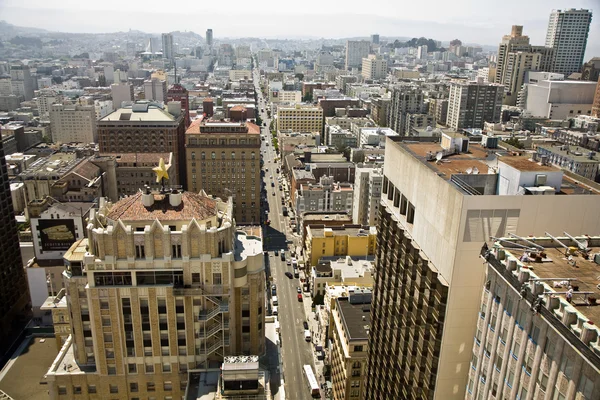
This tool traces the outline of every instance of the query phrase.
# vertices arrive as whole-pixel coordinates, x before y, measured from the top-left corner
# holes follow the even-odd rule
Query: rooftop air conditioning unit
[[[547,179],[547,175],[543,174],[537,174],[535,178],[535,186],[542,186],[546,185]]]

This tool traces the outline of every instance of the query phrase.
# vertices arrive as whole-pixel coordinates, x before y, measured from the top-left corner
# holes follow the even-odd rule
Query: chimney
[[[182,193],[176,189],[172,189],[169,195],[169,202],[172,207],[178,207],[182,202]]]
[[[150,187],[146,185],[144,189],[144,191],[142,195],[142,202],[145,208],[146,207],[151,207],[154,203],[154,195],[150,192]]]

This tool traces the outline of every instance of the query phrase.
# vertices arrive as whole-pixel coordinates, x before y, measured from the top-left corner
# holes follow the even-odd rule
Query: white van
[[[278,300],[277,296],[273,296],[272,298],[272,302],[273,306],[277,306],[278,304]]]
[[[305,330],[304,333],[304,337],[307,342],[310,342],[311,340],[311,332],[309,330]]]
[[[276,306],[275,305],[272,309],[272,315],[278,315],[278,307]]]

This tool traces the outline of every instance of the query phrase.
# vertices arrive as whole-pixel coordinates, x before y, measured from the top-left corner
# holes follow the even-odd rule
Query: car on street
[[[293,274],[291,272],[287,271],[286,273],[285,271],[285,275],[290,279],[293,279]]]
[[[302,292],[301,287],[298,286],[297,289],[297,293],[301,293]],[[275,285],[273,285],[273,290],[275,290],[274,287],[275,289]]]
[[[274,191],[272,194],[272,196],[275,196],[276,195]]]
[[[274,250],[274,254],[275,256],[279,255],[279,254],[278,250]]]
[[[307,321],[305,321],[307,320],[303,321],[303,326],[305,330],[308,330],[309,326]]]
[[[311,340],[311,334],[309,330],[305,330],[304,333],[304,337],[307,342],[310,342]]]
[[[272,293],[272,295],[275,295],[276,293],[276,286],[274,283],[271,287]]]
[[[278,307],[276,306],[274,306],[272,310],[272,315],[278,315]]]
[[[297,297],[297,298],[299,302],[303,302],[303,296],[302,294],[298,294]]]
[[[291,260],[288,259],[286,262],[286,265],[290,266],[291,264]]]

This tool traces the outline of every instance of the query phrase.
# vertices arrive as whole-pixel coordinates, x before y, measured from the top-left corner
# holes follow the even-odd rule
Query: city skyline
[[[462,0],[451,5],[442,3],[428,9],[428,14],[424,15],[418,5],[405,5],[396,12],[391,2],[384,0],[364,14],[353,13],[344,10],[352,10],[351,4],[340,12],[330,5],[313,2],[304,3],[305,7],[296,13],[287,12],[279,7],[270,7],[271,0],[263,4],[260,10],[249,11],[242,7],[231,6],[226,13],[210,6],[199,13],[192,8],[185,12],[187,3],[177,10],[161,10],[159,14],[148,7],[149,2],[120,4],[113,0],[97,4],[70,6],[73,1],[69,0],[58,5],[48,4],[35,0],[24,5],[9,1],[0,6],[0,13],[5,21],[18,26],[29,26],[55,31],[77,33],[112,33],[131,29],[156,34],[172,31],[192,31],[203,36],[206,28],[213,28],[215,39],[253,37],[272,39],[368,37],[372,33],[394,37],[426,37],[445,42],[457,38],[466,43],[495,46],[511,25],[524,25],[524,31],[531,39],[532,44],[544,44],[549,15],[553,9],[582,8],[592,9],[597,3],[593,0],[572,1],[568,4],[555,0],[544,2],[539,0],[523,3],[511,0],[498,4],[490,4],[485,9],[477,8],[472,0]],[[585,56],[586,60],[600,53],[600,43],[589,41]],[[600,36],[600,20],[592,18],[590,37]],[[235,9],[244,9],[243,18],[235,19],[236,24],[231,24],[231,18],[237,16]],[[135,24],[130,20],[131,12],[136,12]],[[511,11],[517,6],[521,11],[516,15]],[[256,24],[256,18],[263,19],[265,23]],[[88,13],[93,13],[94,19],[87,18]],[[114,13],[114,9],[120,9],[122,13]],[[287,19],[285,24],[280,23],[282,19]]]

